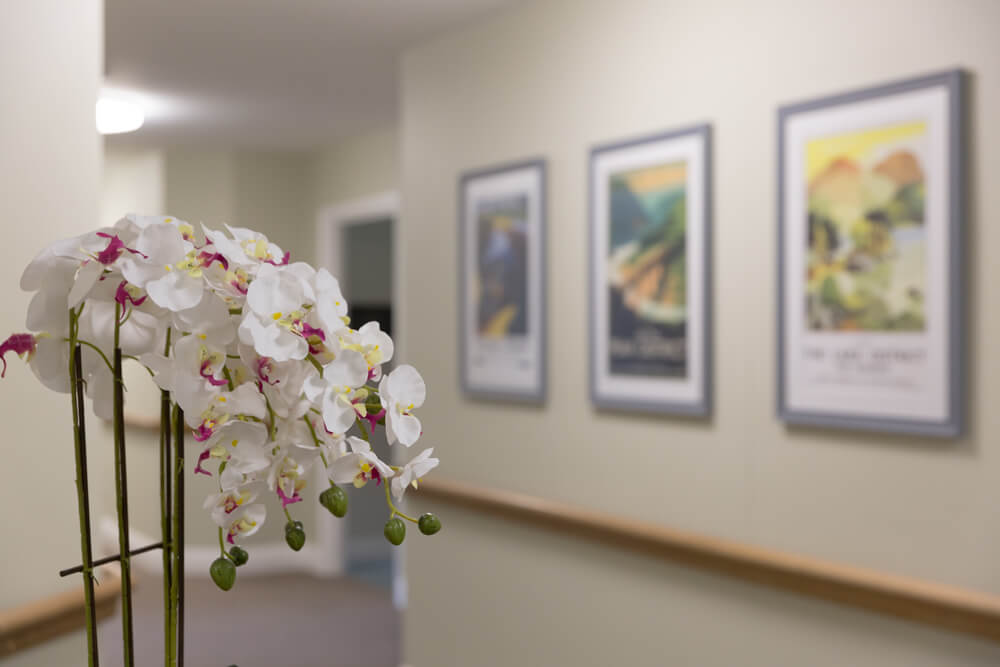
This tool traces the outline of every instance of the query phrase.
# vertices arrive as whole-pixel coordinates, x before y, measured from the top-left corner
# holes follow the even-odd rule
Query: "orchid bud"
[[[219,557],[213,561],[210,567],[210,575],[215,584],[223,591],[228,591],[233,587],[236,576],[236,567],[231,561],[223,557]]]
[[[291,549],[295,551],[300,551],[303,547],[307,536],[301,526],[301,522],[290,522],[286,524],[285,533],[286,542]]]
[[[384,535],[390,543],[397,546],[401,544],[405,538],[406,528],[404,522],[398,518],[392,518],[385,524],[384,531]]]
[[[242,566],[248,562],[249,554],[245,550],[238,546],[234,546],[229,550],[229,555],[236,567]]]
[[[331,513],[340,519],[346,515],[348,506],[348,498],[344,490],[337,486],[333,485],[320,494],[319,499],[321,504]]]
[[[382,410],[381,400],[376,394],[369,394],[365,403],[365,407],[368,414],[374,415],[378,413]]]
[[[421,533],[425,535],[433,535],[440,531],[441,527],[441,521],[437,516],[431,513],[425,513],[419,517],[418,526]]]

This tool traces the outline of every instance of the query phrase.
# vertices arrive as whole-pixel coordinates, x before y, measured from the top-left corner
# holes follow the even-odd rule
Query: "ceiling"
[[[306,149],[394,123],[398,104],[397,84],[398,58],[405,49],[520,0],[106,0],[106,87],[119,96],[140,101],[146,113],[146,125],[136,133],[116,136],[117,141],[148,144],[169,143],[209,143],[216,145],[290,149]]]

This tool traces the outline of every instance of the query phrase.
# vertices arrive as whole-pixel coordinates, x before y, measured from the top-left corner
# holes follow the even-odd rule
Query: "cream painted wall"
[[[165,198],[165,156],[161,149],[121,147],[114,144],[113,136],[105,137],[100,199],[100,218],[103,225],[110,225],[128,213],[150,214],[164,210]]]
[[[29,296],[17,288],[23,267],[46,243],[89,230],[97,223],[101,148],[94,124],[94,111],[102,64],[102,3],[97,0],[40,0],[29,3],[0,4],[0,88],[4,91],[0,109],[0,224],[4,240],[0,255],[0,292],[5,306],[0,314],[1,335],[23,330]],[[5,536],[0,541],[0,608],[13,607],[80,584],[79,576],[60,580],[57,570],[80,562],[80,547],[69,396],[53,394],[41,386],[24,363],[10,355],[7,376],[0,383],[0,401],[4,417],[3,482],[0,486],[0,522]],[[10,660],[13,666],[68,664],[85,649],[82,632]],[[97,469],[106,466],[111,457],[99,448],[92,448],[91,459]]]
[[[1000,277],[984,249],[1000,246],[1000,190],[988,186],[1000,177],[1000,130],[993,121],[1000,106],[1000,4],[986,1],[703,1],[623,0],[616,2],[549,0],[530,3],[407,53],[402,66],[401,159],[404,247],[402,316],[408,360],[422,370],[430,390],[422,415],[426,440],[442,458],[441,476],[521,491],[716,536],[1000,594],[1000,448],[1000,413],[991,407],[1000,399],[1000,316],[989,289]],[[969,434],[957,443],[785,427],[774,417],[775,213],[775,116],[780,104],[957,66],[971,70],[970,125],[970,386]],[[417,667],[516,665],[990,665],[1000,663],[1000,647],[769,591],[499,521],[441,506],[446,529],[434,540],[412,536],[408,551],[411,602],[406,621],[406,657]],[[588,147],[601,142],[702,122],[714,124],[716,411],[707,421],[597,413],[588,404],[586,366],[586,172]],[[464,400],[457,386],[455,184],[461,170],[537,155],[549,160],[549,402],[542,408],[527,408]]]
[[[318,211],[324,207],[369,196],[397,188],[399,163],[398,150],[398,136],[395,126],[350,138],[316,152],[311,165],[314,208]]]

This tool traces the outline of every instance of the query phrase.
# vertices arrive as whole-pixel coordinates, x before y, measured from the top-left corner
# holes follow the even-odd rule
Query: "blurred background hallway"
[[[1000,275],[987,253],[1000,244],[1000,126],[1000,3],[989,0],[755,0],[171,0],[5,0],[0,3],[0,288],[3,330],[21,331],[28,297],[16,288],[23,266],[42,244],[114,222],[127,212],[170,214],[198,225],[249,227],[339,278],[354,322],[375,321],[396,340],[394,361],[419,367],[429,389],[420,424],[442,466],[407,501],[415,513],[434,511],[445,526],[432,540],[413,531],[398,550],[382,536],[387,512],[381,488],[348,489],[350,512],[338,521],[314,501],[290,507],[308,535],[305,548],[293,555],[285,544],[279,510],[247,544],[250,557],[234,590],[222,594],[206,576],[217,549],[217,527],[199,509],[217,481],[195,474],[187,485],[188,666],[503,667],[512,666],[970,667],[1000,664],[1000,411],[1000,317],[991,288]],[[964,71],[963,230],[962,274],[965,430],[953,438],[788,424],[778,419],[778,347],[779,107],[953,69]],[[708,124],[705,257],[709,258],[706,385],[714,394],[701,416],[641,412],[596,404],[591,376],[595,271],[614,258],[595,255],[590,226],[611,203],[594,204],[593,149]],[[542,398],[475,395],[463,384],[465,268],[487,263],[486,241],[465,264],[463,177],[535,159],[541,163],[543,333]],[[23,364],[13,363],[0,392],[6,435],[0,477],[0,636],[18,608],[81,588],[79,579],[55,574],[80,561],[68,406],[38,385]],[[160,539],[157,485],[158,390],[139,365],[126,369],[132,544]],[[91,424],[92,506],[97,557],[117,552],[110,427]],[[161,655],[159,555],[137,558],[137,642],[144,667]],[[24,651],[14,642],[0,654],[2,667],[83,665],[84,633],[74,626]],[[136,131],[102,135],[93,128],[98,97],[135,105],[145,117]],[[495,254],[510,260],[517,216],[505,209],[481,216],[498,239]],[[101,621],[102,665],[121,665],[118,615]],[[839,242],[870,241],[884,219],[857,217]],[[664,271],[649,282],[669,307],[686,283]],[[490,324],[528,327],[499,302]],[[389,458],[387,442],[375,439],[373,450]]]

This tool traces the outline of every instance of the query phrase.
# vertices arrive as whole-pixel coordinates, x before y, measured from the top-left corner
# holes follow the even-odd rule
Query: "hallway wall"
[[[1000,412],[1000,348],[994,343],[1000,320],[990,288],[1000,274],[983,249],[1000,245],[1000,228],[990,222],[1000,211],[1000,128],[992,121],[1000,104],[1000,52],[995,39],[1000,5],[985,1],[763,2],[630,0],[618,2],[547,0],[525,5],[409,52],[403,61],[400,128],[404,247],[402,321],[409,361],[423,371],[430,394],[423,412],[424,442],[442,456],[441,476],[544,496],[672,527],[1000,594],[1000,538],[995,509],[1000,501]],[[970,69],[970,213],[969,430],[964,439],[947,442],[838,431],[786,428],[775,416],[775,110],[781,104],[954,67]],[[442,506],[445,527],[439,537],[407,540],[411,602],[405,624],[407,660],[417,667],[532,665],[985,665],[1000,662],[998,646],[749,586]],[[704,122],[714,126],[715,416],[708,421],[597,413],[589,405],[586,372],[586,153],[593,144]],[[456,184],[462,170],[539,155],[548,158],[549,400],[540,409],[469,401],[458,393],[456,326]]]
[[[0,230],[4,239],[0,252],[0,339],[23,330],[29,297],[17,287],[25,265],[49,242],[93,229],[98,215],[97,191],[100,175],[101,146],[95,127],[95,106],[102,65],[102,3],[98,0],[40,0],[28,3],[0,3],[0,91]],[[0,404],[4,409],[3,458],[4,481],[0,488],[0,521],[4,532],[0,544],[2,607],[14,606],[81,585],[78,577],[58,578],[58,570],[78,563],[81,557],[69,395],[57,395],[43,387],[23,362],[9,353],[6,377],[0,381]],[[90,458],[95,470],[110,461],[110,452],[95,448]],[[81,651],[82,633],[60,645]]]

